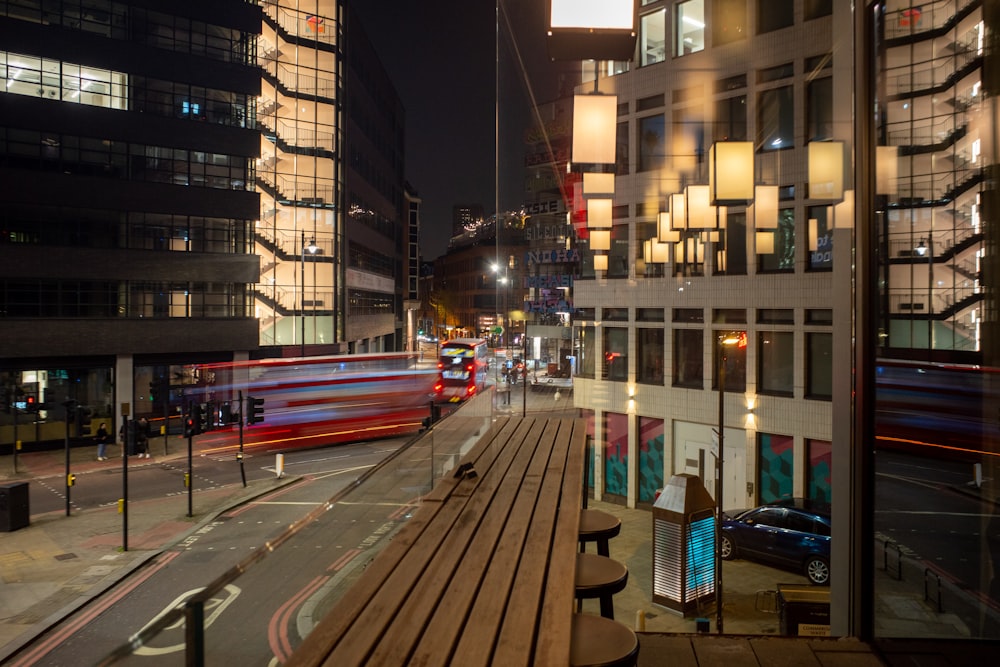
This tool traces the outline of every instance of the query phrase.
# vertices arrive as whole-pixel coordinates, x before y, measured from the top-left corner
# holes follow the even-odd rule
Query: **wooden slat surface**
[[[581,501],[586,431],[582,419],[500,419],[460,461],[472,465],[476,476],[445,477],[356,583],[318,625],[291,658],[291,665],[490,665],[568,664],[575,556]]]

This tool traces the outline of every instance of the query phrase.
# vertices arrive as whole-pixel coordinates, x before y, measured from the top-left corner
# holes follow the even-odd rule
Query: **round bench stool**
[[[586,542],[596,542],[598,555],[609,556],[609,540],[619,534],[621,529],[621,520],[617,517],[604,511],[593,509],[582,509],[579,524],[579,540],[584,551]]]
[[[610,619],[614,619],[613,594],[621,591],[625,588],[628,578],[628,570],[624,565],[608,557],[585,553],[577,553],[576,558],[575,583],[575,596],[578,600],[598,598],[600,603],[601,616]]]
[[[574,667],[631,667],[637,664],[639,645],[636,634],[622,623],[593,615],[575,613],[572,618],[571,631],[570,664]]]

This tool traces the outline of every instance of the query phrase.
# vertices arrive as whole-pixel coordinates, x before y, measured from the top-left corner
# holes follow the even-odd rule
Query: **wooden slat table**
[[[574,572],[583,484],[586,429],[583,419],[499,419],[462,460],[454,475],[442,480],[346,594],[308,636],[287,664],[294,665],[568,665],[574,596]]]

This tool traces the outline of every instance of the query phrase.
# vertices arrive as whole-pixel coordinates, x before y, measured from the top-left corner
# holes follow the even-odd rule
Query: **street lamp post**
[[[738,333],[732,332],[718,335],[718,353],[719,357],[718,378],[719,399],[718,404],[718,447],[716,459],[716,482],[715,489],[717,518],[716,527],[715,592],[717,633],[723,634],[723,605],[722,544],[724,452],[724,407],[726,358],[726,348],[738,343],[740,339]]]
[[[306,251],[308,250],[310,254],[315,254],[317,247],[314,239],[311,238],[307,246],[306,242],[304,230],[301,234],[301,262],[300,267],[301,289],[300,306],[301,328],[301,339],[300,356],[305,357],[305,334],[306,330],[305,301],[305,263]]]

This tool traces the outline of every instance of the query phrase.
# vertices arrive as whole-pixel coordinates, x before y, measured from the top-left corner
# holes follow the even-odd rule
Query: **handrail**
[[[938,613],[943,613],[942,594],[941,578],[928,567],[924,569],[923,577],[924,599],[925,602],[930,601],[929,588],[929,578],[932,577],[936,582],[936,590],[937,594],[936,599],[936,609]]]
[[[883,567],[882,569],[888,573],[891,573],[888,560],[888,553],[891,547],[896,551],[896,567],[895,572],[897,580],[902,580],[902,551],[898,544],[887,539],[883,543]]]

